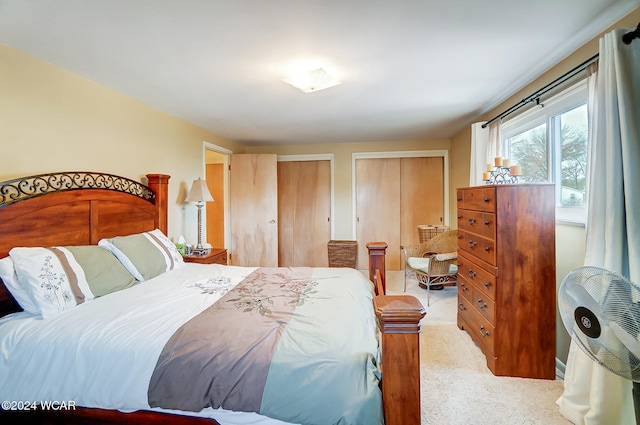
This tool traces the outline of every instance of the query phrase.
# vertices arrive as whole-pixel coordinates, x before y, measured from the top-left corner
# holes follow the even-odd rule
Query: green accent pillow
[[[110,251],[135,278],[140,281],[145,281],[177,267],[183,263],[182,257],[173,243],[159,230],[156,229],[152,231],[124,236],[119,236],[100,240],[98,245]]]
[[[136,284],[137,280],[131,275],[111,252],[98,246],[66,246],[83,269],[88,284],[93,294],[97,297],[101,296],[130,287]]]

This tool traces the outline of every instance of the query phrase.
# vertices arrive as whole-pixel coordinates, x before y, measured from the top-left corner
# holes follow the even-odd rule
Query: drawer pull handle
[[[469,247],[473,248],[474,247],[477,245],[477,242],[473,241],[474,240],[469,240],[468,243]]]
[[[484,223],[487,227],[490,223],[490,221],[489,220],[485,220]]]
[[[478,220],[471,218],[470,218],[468,221],[470,225],[476,224],[474,223]]]
[[[469,269],[468,272],[469,277],[475,278],[474,277],[478,274],[471,269]]]
[[[464,311],[467,309],[463,306],[465,305],[461,303],[459,305],[459,309],[460,311]]]
[[[484,196],[483,200],[486,204],[487,203],[489,202],[489,198],[485,197]]]
[[[488,288],[490,286],[490,282],[486,281],[484,282],[484,286]]]
[[[489,246],[485,246],[484,249],[487,253],[488,252],[490,251],[490,247]]]
[[[479,298],[477,304],[478,302],[478,307],[482,309],[487,307],[487,304],[482,302],[482,300],[483,299]]]
[[[484,326],[482,325],[480,325],[480,334],[484,337],[486,337],[490,335],[490,332],[488,331],[484,331]]]
[[[458,218],[456,219],[460,220],[464,217],[460,215],[456,217]]]

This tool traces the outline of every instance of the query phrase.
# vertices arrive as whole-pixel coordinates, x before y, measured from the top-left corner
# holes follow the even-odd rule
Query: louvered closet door
[[[326,160],[319,161],[283,161],[278,163],[278,249],[280,266],[297,266],[324,267],[328,266],[327,243],[330,239],[330,161]]]

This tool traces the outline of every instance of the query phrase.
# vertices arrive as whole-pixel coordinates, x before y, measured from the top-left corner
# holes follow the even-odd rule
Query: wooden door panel
[[[294,162],[285,161],[277,163],[278,193],[278,266],[294,266],[294,252],[295,248],[294,239],[294,231],[295,203],[297,187],[295,180]]]
[[[327,250],[327,243],[330,238],[330,161],[302,161],[278,162],[278,168],[279,258],[279,266],[301,266],[322,267],[328,265]]]
[[[224,233],[224,208],[225,204],[224,193],[224,164],[206,164],[206,178],[208,187],[215,202],[207,202],[206,207],[206,216],[207,234],[206,241],[216,248],[225,248]]]
[[[368,269],[366,242],[383,241],[388,244],[386,259],[386,270],[400,270],[400,234],[399,230],[400,216],[400,158],[383,158],[381,159],[356,159],[356,212],[357,216],[356,233],[358,244],[358,269]]]
[[[401,193],[401,217],[400,228],[402,245],[410,245],[419,243],[418,226],[426,224],[437,225],[443,225],[444,207],[443,157],[412,157],[410,158],[401,158],[401,175],[400,179]]]
[[[232,154],[230,160],[230,201],[232,237],[231,254],[231,261],[232,265],[276,267],[278,263],[277,190],[277,156],[273,154]]]
[[[330,161],[324,161],[312,161],[296,162],[297,174],[297,180],[300,188],[296,205],[296,214],[294,240],[295,248],[295,266],[328,267],[327,244],[330,239]]]

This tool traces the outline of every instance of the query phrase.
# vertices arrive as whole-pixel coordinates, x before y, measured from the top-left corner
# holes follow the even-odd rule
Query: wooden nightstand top
[[[212,248],[210,253],[202,255],[195,254],[183,256],[184,261],[187,262],[206,264],[218,264],[227,265],[227,249],[222,249]]]

